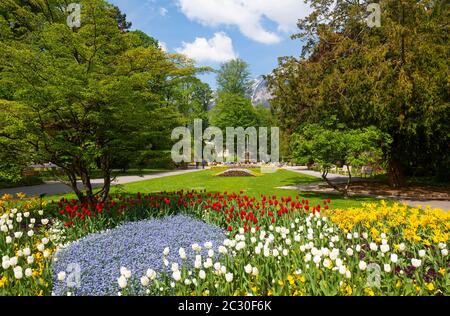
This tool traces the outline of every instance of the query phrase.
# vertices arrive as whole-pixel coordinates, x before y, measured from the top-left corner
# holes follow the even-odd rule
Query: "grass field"
[[[360,198],[354,197],[346,199],[340,196],[334,196],[311,193],[301,194],[297,191],[291,190],[278,189],[278,187],[293,185],[298,185],[312,183],[320,181],[318,178],[285,170],[279,170],[275,173],[269,174],[259,174],[255,177],[221,177],[215,176],[223,169],[215,168],[214,169],[144,181],[126,184],[113,187],[111,193],[123,192],[126,193],[136,193],[171,192],[181,190],[206,190],[209,192],[238,192],[243,191],[246,195],[259,198],[260,194],[282,196],[286,197],[299,195],[310,200],[314,204],[318,203],[324,199],[330,197],[333,202],[333,207],[338,208],[347,208],[360,206],[362,202],[378,201],[375,199],[363,197]],[[74,194],[66,194],[66,195],[46,197],[47,200],[56,200],[62,197],[74,198]]]

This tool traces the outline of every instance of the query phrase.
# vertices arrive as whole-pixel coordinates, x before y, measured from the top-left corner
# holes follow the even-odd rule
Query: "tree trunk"
[[[84,186],[86,192],[85,197],[86,202],[94,203],[95,202],[92,185],[90,179],[90,177],[87,170],[82,170],[81,173],[81,179]]]
[[[397,158],[393,157],[391,157],[389,161],[388,172],[388,177],[389,185],[392,187],[396,188],[401,187],[406,185],[406,179],[403,166],[401,162]]]
[[[343,189],[340,188],[329,180],[327,177],[328,173],[328,171],[323,171],[322,176],[322,177],[327,184],[333,188],[338,192],[342,193],[344,196],[344,198],[348,198],[348,192],[349,182],[348,182],[346,187]],[[351,181],[351,177],[350,176],[349,181]]]

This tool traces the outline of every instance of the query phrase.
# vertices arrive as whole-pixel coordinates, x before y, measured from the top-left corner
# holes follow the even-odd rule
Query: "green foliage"
[[[217,80],[218,88],[219,92],[237,94],[243,96],[245,96],[251,86],[249,66],[246,62],[240,59],[235,59],[221,65],[219,72],[218,70]]]
[[[282,127],[291,135],[300,124],[307,122],[321,123],[331,116],[335,116],[339,122],[350,128],[360,128],[373,125],[392,137],[392,143],[384,152],[389,161],[392,184],[401,183],[401,170],[405,169],[410,174],[438,173],[450,166],[450,115],[448,69],[448,36],[450,7],[443,1],[390,0],[380,1],[382,16],[381,27],[369,28],[362,17],[369,1],[350,2],[344,1],[332,2],[328,0],[308,0],[309,5],[314,8],[309,16],[299,21],[300,33],[295,36],[305,44],[301,58],[286,57],[280,59],[280,65],[267,80],[275,97],[271,103]]]
[[[153,148],[152,141],[170,136],[169,130],[182,122],[173,93],[184,80],[191,80],[198,70],[183,56],[166,54],[150,42],[150,38],[135,32],[125,32],[127,25],[123,16],[117,21],[118,11],[104,0],[82,0],[81,27],[72,30],[67,26],[65,13],[60,9],[66,2],[54,0],[44,6],[33,5],[42,1],[34,1],[29,4],[11,0],[0,4],[0,32],[0,80],[2,88],[0,97],[9,108],[10,113],[0,128],[4,133],[2,140],[9,137],[22,138],[14,144],[20,145],[23,141],[31,153],[34,161],[52,161],[65,171],[74,190],[80,199],[91,199],[94,194],[90,181],[92,170],[101,169],[105,184],[100,193],[104,198],[108,194],[111,171],[115,164],[126,165],[139,153]],[[86,188],[86,193],[80,192],[75,185],[79,177]],[[33,10],[27,10],[27,6],[33,6]]]
[[[211,125],[218,127],[224,131],[225,131],[226,127],[241,127],[245,128],[254,126],[258,126],[258,122],[255,111],[250,100],[240,95],[228,93],[222,93],[218,96],[216,107],[213,108],[210,113],[210,119]]]
[[[307,164],[312,161],[319,164],[323,170],[328,171],[334,166],[350,165],[356,168],[371,164],[375,164],[381,160],[383,153],[382,148],[390,144],[390,138],[387,134],[380,132],[376,127],[370,127],[362,129],[345,130],[341,129],[331,129],[325,128],[318,124],[306,124],[301,128],[299,132],[293,134],[292,143],[293,154],[298,163]]]

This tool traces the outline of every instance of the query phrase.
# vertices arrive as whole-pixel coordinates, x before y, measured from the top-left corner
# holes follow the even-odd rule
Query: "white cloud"
[[[165,16],[167,15],[168,11],[166,8],[162,7],[160,7],[159,10],[159,14],[164,17]]]
[[[220,33],[215,33],[213,38],[209,39],[203,38],[196,38],[194,42],[190,43],[183,42],[182,47],[175,50],[179,53],[184,54],[198,62],[203,62],[207,61],[214,62],[225,62],[229,60],[237,58],[237,55],[234,50],[232,40],[227,34],[223,32],[218,32]]]
[[[307,5],[300,0],[199,0],[178,0],[178,4],[182,12],[190,19],[207,26],[232,25],[238,27],[242,34],[258,42],[269,44],[277,43],[281,41],[280,32],[291,32],[296,30],[296,24],[299,18],[305,17],[310,11]],[[262,23],[263,18],[266,18],[277,24],[277,31],[269,31],[265,29]]]
[[[164,52],[168,52],[168,48],[166,43],[161,41],[159,41],[159,46]]]

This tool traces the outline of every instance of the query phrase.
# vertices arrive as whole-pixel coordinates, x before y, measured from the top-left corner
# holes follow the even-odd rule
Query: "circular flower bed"
[[[53,268],[54,286],[53,290],[55,295],[67,295],[68,292],[74,295],[117,295],[117,273],[121,267],[126,267],[135,275],[144,275],[150,266],[158,273],[166,269],[161,258],[164,248],[169,246],[177,249],[181,247],[185,248],[189,259],[193,255],[190,251],[191,244],[196,243],[212,242],[213,247],[220,245],[225,237],[221,229],[186,216],[176,216],[155,220],[148,220],[125,224],[102,233],[93,234],[81,239],[58,251]],[[81,276],[78,288],[70,288],[68,281],[76,284],[76,277],[69,278],[69,272],[64,280],[58,281],[58,273],[61,280],[69,266],[75,272],[74,267],[79,267]],[[177,261],[181,264],[181,258],[175,252],[170,262]]]
[[[224,177],[254,177],[254,173],[253,175],[249,170],[245,169],[229,169],[217,175],[217,176]]]

